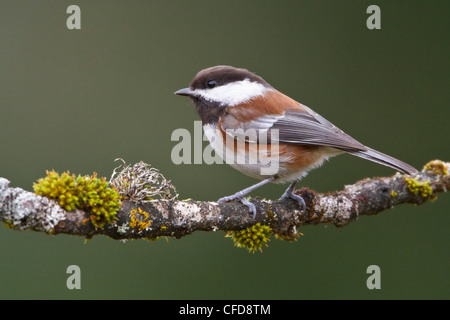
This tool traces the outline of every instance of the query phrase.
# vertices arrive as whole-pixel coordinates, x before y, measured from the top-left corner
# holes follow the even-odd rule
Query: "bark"
[[[256,205],[258,213],[255,219],[246,206],[238,202],[223,203],[188,200],[157,200],[146,202],[123,201],[114,223],[108,224],[101,228],[96,228],[91,222],[89,213],[79,210],[68,212],[63,209],[54,201],[19,188],[10,188],[8,179],[0,178],[0,220],[7,226],[17,230],[27,230],[42,231],[51,234],[65,234],[82,236],[90,238],[95,235],[105,235],[114,239],[129,239],[142,238],[153,239],[163,236],[180,238],[195,231],[239,230],[257,223],[270,226],[273,233],[284,239],[291,240],[296,237],[296,227],[312,224],[326,223],[342,227],[355,220],[362,215],[374,215],[400,204],[409,203],[419,205],[427,201],[436,199],[437,193],[447,191],[450,187],[449,164],[436,160],[428,163],[423,170],[413,176],[398,174],[388,177],[368,178],[347,186],[343,190],[326,194],[318,193],[306,188],[298,189],[295,194],[301,195],[307,204],[304,213],[294,200],[271,201],[256,197],[249,200]]]

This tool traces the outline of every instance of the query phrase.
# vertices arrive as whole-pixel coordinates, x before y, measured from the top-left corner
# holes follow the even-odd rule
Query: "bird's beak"
[[[192,96],[194,95],[194,91],[189,88],[184,88],[179,90],[174,93],[176,95],[188,96]]]

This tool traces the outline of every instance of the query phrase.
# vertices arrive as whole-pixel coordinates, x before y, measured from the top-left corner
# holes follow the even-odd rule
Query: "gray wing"
[[[346,134],[327,120],[309,108],[301,105],[307,111],[291,109],[280,115],[275,114],[261,116],[249,122],[244,122],[238,121],[231,115],[226,116],[222,124],[222,129],[228,134],[239,140],[244,140],[248,142],[255,142],[262,139],[262,135],[266,135],[268,143],[273,142],[307,145],[325,146],[332,147],[346,151],[350,150],[361,151],[367,150],[367,148],[350,136]]]
[[[313,145],[333,147],[347,152],[351,150],[358,151],[364,151],[368,148],[335,126],[330,122],[309,108],[302,105],[307,111],[287,110],[284,115],[274,122],[270,130],[278,130],[278,138],[280,142],[287,143],[307,145]]]
[[[261,133],[265,134],[267,143],[276,141],[283,143],[332,147],[362,158],[387,166],[408,174],[412,174],[418,172],[415,168],[399,160],[380,152],[365,146],[347,134],[327,120],[306,106],[301,105],[306,111],[290,109],[281,115],[265,115],[246,123],[238,122],[233,116],[228,116],[222,124],[222,128],[229,134],[235,138],[251,142],[259,141]],[[246,133],[253,131],[257,132],[256,137]],[[236,128],[243,129],[236,135]]]

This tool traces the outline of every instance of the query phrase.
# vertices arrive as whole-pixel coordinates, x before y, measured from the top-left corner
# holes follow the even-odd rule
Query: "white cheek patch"
[[[243,103],[247,102],[253,98],[262,95],[267,91],[272,90],[257,82],[252,82],[248,79],[243,79],[245,80],[233,82],[225,85],[216,87],[211,89],[199,89],[195,90],[195,93],[203,98],[208,101],[218,102],[222,105],[233,106]]]

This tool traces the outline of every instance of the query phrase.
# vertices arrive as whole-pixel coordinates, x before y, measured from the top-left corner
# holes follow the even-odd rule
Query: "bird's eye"
[[[212,88],[214,88],[217,84],[218,83],[214,80],[210,80],[208,81],[207,82],[207,87],[211,89]]]

